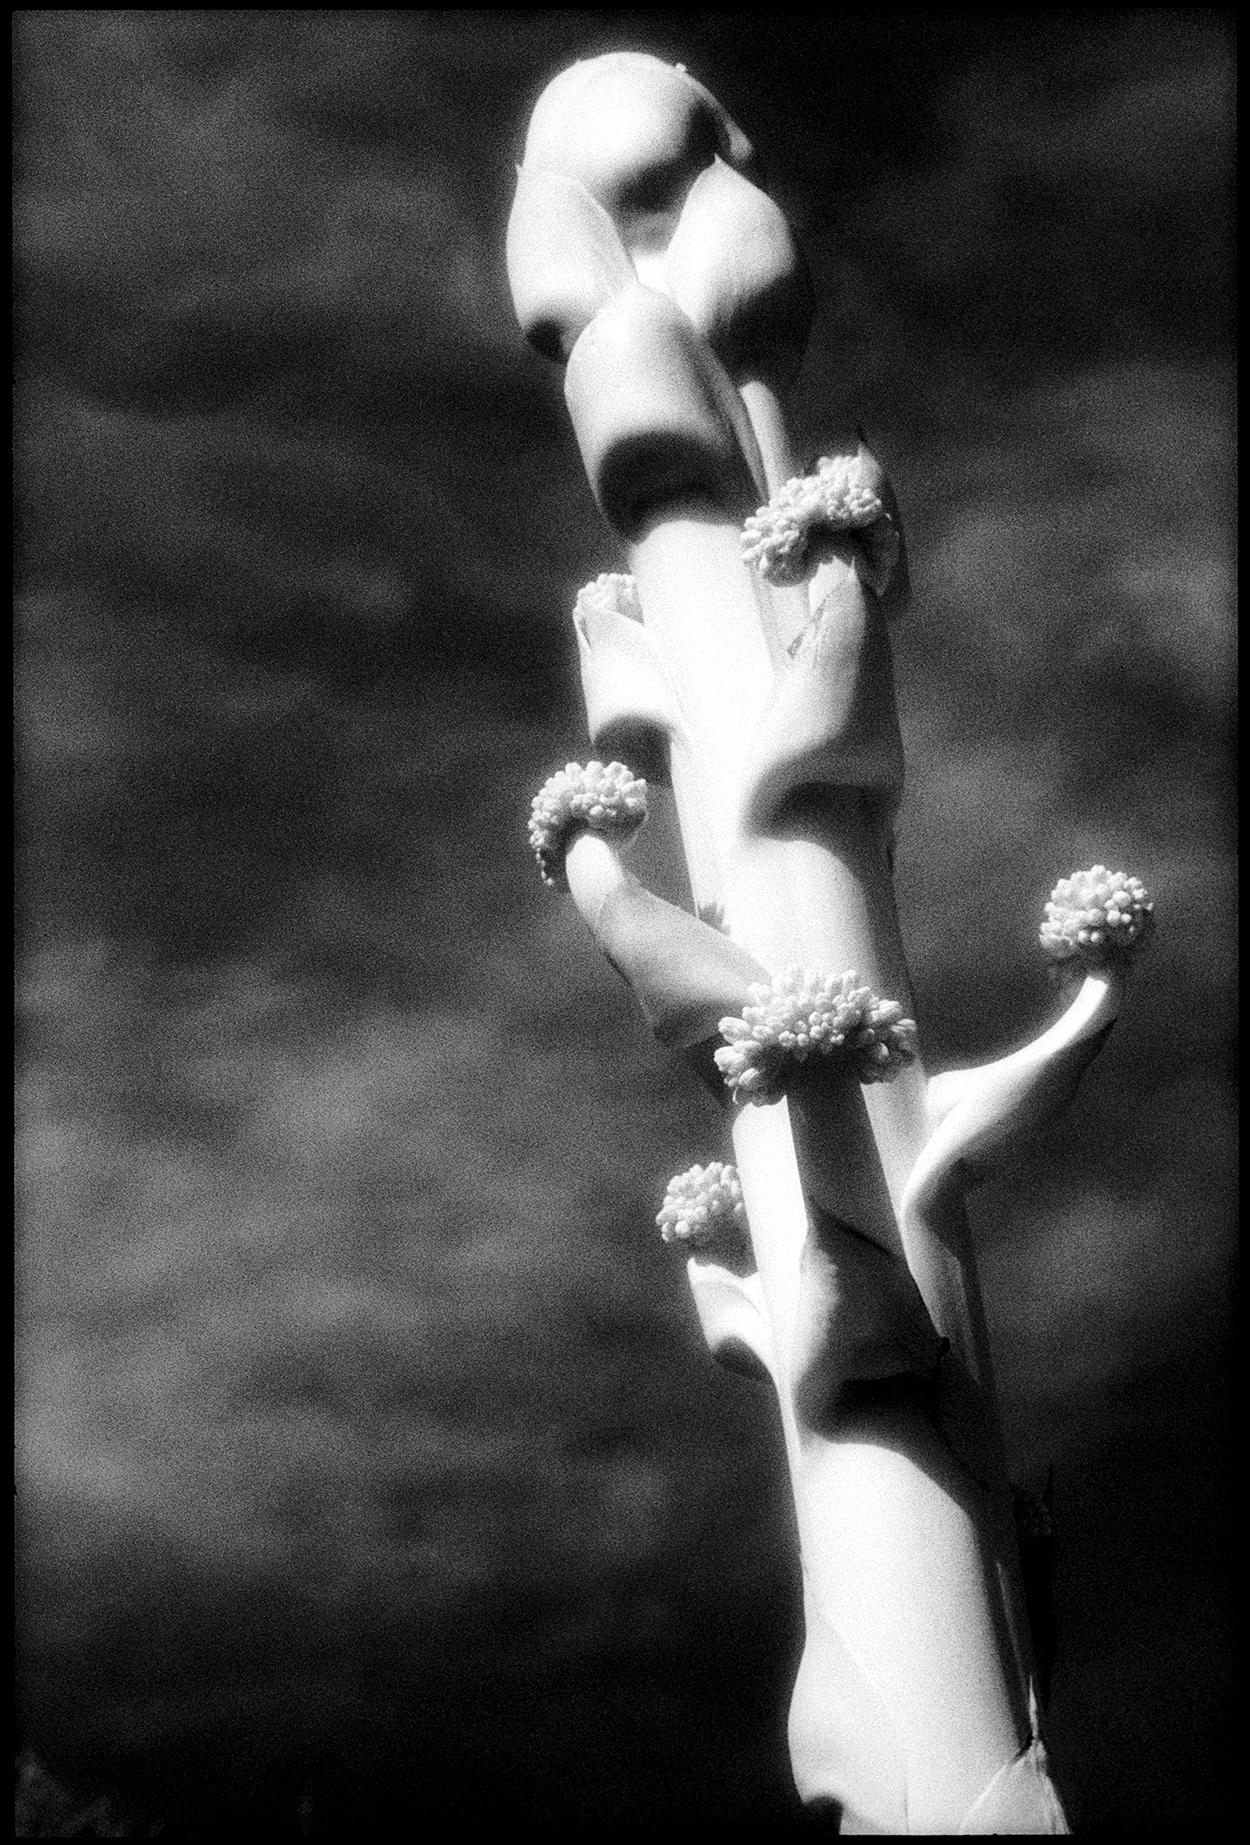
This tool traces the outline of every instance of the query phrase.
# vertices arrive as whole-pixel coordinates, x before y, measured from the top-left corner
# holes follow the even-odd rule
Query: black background
[[[566,903],[541,890],[524,839],[529,796],[552,767],[586,753],[568,612],[580,582],[619,559],[589,500],[553,371],[519,342],[501,261],[514,162],[541,85],[573,58],[620,45],[685,61],[749,132],[808,252],[822,304],[793,408],[802,453],[862,421],[893,474],[908,531],[917,603],[894,636],[909,781],[899,836],[898,895],[930,1067],[1001,1053],[1054,1014],[1034,935],[1055,878],[1097,860],[1139,873],[1157,898],[1158,932],[1077,1105],[976,1199],[975,1221],[1012,1455],[1024,1481],[1055,1467],[1059,1644],[1049,1732],[1073,1822],[1102,1829],[1228,1822],[1231,1214],[1231,39],[1228,14],[1199,10],[907,14],[566,12],[23,12],[16,17],[19,515],[19,1489],[23,1737],[70,1784],[204,1823],[296,1811],[329,1830],[387,1814],[597,1824],[792,1822],[783,1715],[797,1643],[794,1544],[771,1401],[706,1360],[679,1265],[651,1225],[669,1172],[724,1151],[717,1118],[649,1039]]]

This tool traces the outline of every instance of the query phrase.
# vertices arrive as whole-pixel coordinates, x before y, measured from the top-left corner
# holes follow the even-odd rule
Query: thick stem
[[[921,1391],[860,1391],[856,1409],[837,1406],[823,1429],[804,1424],[797,1407],[794,1359],[810,1216],[795,1146],[794,1111],[785,1104],[741,1110],[734,1123],[734,1145],[774,1341],[774,1378],[791,1474],[803,1561],[808,1639],[795,1693],[790,1732],[797,1783],[805,1799],[834,1798],[846,1809],[844,1830],[953,1832],[994,1774],[1015,1755],[1027,1736],[1027,1712],[1003,1605],[984,1494],[957,1462],[935,1428]],[[888,1720],[893,1769],[846,1751],[846,1706],[868,1695]],[[853,1167],[854,1122],[842,1114],[823,1125]],[[895,1784],[903,1790],[905,1827],[896,1804]]]
[[[760,379],[746,377],[738,385],[758,443],[770,495],[798,472],[798,464],[786,424],[783,410],[772,387]]]
[[[810,1613],[833,1628],[888,1712],[903,1765],[908,1832],[953,1833],[996,1772],[1018,1753],[1027,1733],[1012,1677],[992,1551],[983,1530],[984,1512],[920,1402],[903,1400],[847,1414],[836,1438],[809,1437],[801,1448],[796,1479]],[[848,1789],[843,1796],[862,1828],[889,1830],[889,1816],[870,1798]]]
[[[1008,1502],[976,1275],[961,1210],[930,1147],[944,1132],[954,1147],[968,1121],[957,1095],[935,1137],[919,1060],[890,1083],[860,1087],[849,1073],[819,1089],[795,1084],[787,1102],[738,1110],[733,1135],[769,1332],[761,1343],[776,1385],[802,1548],[808,1635],[790,1722],[795,1775],[805,1799],[833,1798],[844,1807],[846,1831],[1063,1830],[1062,1817],[1032,1752],[1022,1778],[1010,1766],[1030,1737],[1026,1646],[1011,1630],[1018,1608],[1002,1508]],[[711,216],[694,212],[665,272],[583,262],[567,350],[566,398],[597,502],[627,545],[644,617],[676,693],[671,772],[694,902],[717,909],[738,959],[777,975],[794,965],[836,976],[853,967],[881,996],[912,1006],[889,869],[888,827],[901,785],[901,750],[881,607],[866,599],[859,572],[880,562],[840,540],[816,574],[809,607],[795,590],[772,591],[743,565],[739,531],[754,492],[773,491],[797,470],[781,411],[756,359],[729,374],[697,326],[755,327],[765,349],[793,331],[795,300],[784,263],[761,266],[755,234],[734,246],[732,225],[768,223],[768,213],[717,169],[689,189]],[[567,129],[583,181],[612,201],[655,137],[695,175],[709,163],[696,132],[712,102],[654,59],[605,62],[616,102],[606,142],[585,108],[561,111],[571,79],[558,79],[539,111],[558,144]],[[613,910],[642,914],[609,845],[585,834],[570,847],[566,868],[573,895],[596,929]],[[544,243],[541,214],[517,231],[514,265]],[[675,276],[704,318],[690,319],[659,292]],[[721,122],[722,151],[738,170],[746,161]],[[1050,1800],[1015,1796],[1029,1774]],[[525,301],[547,299],[527,269]],[[720,201],[733,205],[719,249]],[[634,150],[627,124],[645,124]]]
[[[733,1138],[772,1335],[774,1370],[803,1556],[808,1643],[796,1688],[792,1735],[796,1779],[805,1798],[837,1798],[852,1828],[885,1832],[898,1828],[897,1787],[909,1831],[954,1831],[993,1778],[1028,1742],[1027,1651],[1017,1629],[1016,1561],[1004,1546],[999,1514],[1008,1494],[992,1401],[984,1387],[960,1407],[979,1421],[975,1450],[995,1460],[988,1492],[944,1439],[921,1388],[833,1397],[819,1428],[805,1422],[796,1401],[795,1339],[803,1311],[803,1255],[812,1227],[811,1187],[832,1164],[841,1170],[839,1215],[902,1257],[898,1207],[927,1135],[924,1072],[918,1061],[891,1084],[870,1085],[834,1118],[778,1105],[738,1112]],[[655,520],[631,558],[646,622],[677,661],[686,744],[674,757],[674,778],[697,898],[710,836],[716,843],[715,890],[731,934],[767,967],[856,968],[876,991],[911,1004],[887,858],[888,805],[874,791],[823,784],[794,799],[768,834],[744,830],[743,741],[767,701],[778,667],[767,637],[768,604],[741,582],[745,573],[723,527],[686,517]],[[913,1272],[936,1325],[976,1377],[984,1378],[987,1353],[969,1252],[924,1233]],[[846,1746],[846,1705],[859,1696],[886,1713],[893,1768],[869,1767]]]
[[[711,501],[692,498],[680,505],[667,505],[630,547],[629,560],[647,624],[668,666],[683,716],[685,733],[672,749],[671,774],[694,902],[698,908],[726,909],[730,862],[735,848],[742,737],[750,733],[766,702],[779,652],[766,596],[740,565],[737,529]]]

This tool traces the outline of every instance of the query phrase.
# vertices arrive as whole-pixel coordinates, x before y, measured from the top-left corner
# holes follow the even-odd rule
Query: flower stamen
[[[697,1164],[670,1179],[656,1222],[665,1241],[699,1249],[718,1243],[741,1243],[747,1234],[747,1218],[738,1171],[732,1164],[714,1161],[705,1166]]]
[[[746,520],[742,534],[742,560],[754,566],[765,580],[783,587],[800,584],[811,575],[817,561],[812,541],[820,534],[860,531],[882,522],[894,524],[876,488],[880,477],[870,458],[862,451],[853,456],[820,457],[812,474],[790,478],[775,492],[769,502]],[[897,552],[898,538],[892,534]]]
[[[1138,878],[1097,865],[1059,881],[1046,904],[1038,939],[1043,950],[1053,962],[1062,963],[1078,959],[1089,967],[1101,967],[1125,958],[1145,944],[1153,927],[1153,901]]]
[[[634,576],[624,573],[601,573],[578,592],[574,609],[574,616],[596,613],[617,614],[638,622],[642,622],[642,610]]]
[[[573,761],[549,778],[533,801],[527,834],[544,882],[553,888],[565,888],[564,859],[575,832],[584,829],[621,838],[631,835],[647,816],[647,784],[617,760],[606,765],[594,759],[583,766]]]
[[[741,1017],[721,1019],[719,1028],[726,1043],[713,1056],[736,1101],[765,1105],[781,1100],[795,1068],[811,1060],[844,1059],[863,1083],[890,1081],[917,1055],[916,1026],[897,1002],[880,999],[852,969],[839,977],[794,968],[767,984],[753,984]]]

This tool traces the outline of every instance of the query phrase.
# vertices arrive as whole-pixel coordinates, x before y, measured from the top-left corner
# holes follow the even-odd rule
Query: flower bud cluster
[[[1039,936],[1040,946],[1053,961],[1064,962],[1076,957],[1094,968],[1141,947],[1153,925],[1153,902],[1139,879],[1098,865],[1059,881],[1046,904]]]
[[[574,609],[575,616],[597,613],[617,614],[636,621],[642,621],[642,611],[634,577],[624,573],[602,573],[579,590]]]
[[[704,1248],[715,1242],[741,1241],[747,1232],[747,1219],[738,1172],[732,1164],[713,1161],[706,1166],[696,1165],[670,1179],[656,1222],[666,1242],[683,1244],[692,1248]]]
[[[564,858],[573,834],[583,827],[602,834],[627,835],[636,829],[646,817],[647,785],[620,762],[603,763],[593,760],[584,765],[573,762],[551,776],[534,799],[528,827],[529,841],[545,883],[554,888],[564,888]]]
[[[838,977],[797,969],[749,988],[749,1001],[740,1018],[722,1018],[719,1029],[727,1044],[715,1052],[716,1062],[736,1101],[765,1105],[781,1099],[793,1069],[811,1059],[844,1058],[861,1083],[893,1080],[904,1063],[912,1061],[917,1053],[915,1022],[903,1016],[902,1005],[878,998],[853,969]]]
[[[791,478],[775,492],[768,504],[747,519],[742,534],[743,561],[754,565],[765,580],[783,586],[800,584],[810,575],[815,561],[810,554],[812,536],[817,532],[860,530],[888,516],[874,484],[880,477],[868,459],[863,454],[819,458],[813,474]]]

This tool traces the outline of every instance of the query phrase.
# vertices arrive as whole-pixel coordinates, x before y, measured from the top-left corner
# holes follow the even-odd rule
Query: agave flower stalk
[[[769,1376],[776,1392],[793,1490],[804,1579],[806,1638],[790,1712],[791,1761],[802,1798],[837,1806],[844,1832],[1067,1831],[1046,1763],[984,1319],[962,1199],[983,1166],[1069,1092],[1116,1012],[1128,956],[1148,932],[1150,902],[1136,881],[1098,867],[1055,888],[1041,945],[1081,985],[1061,1019],[1030,1046],[983,1069],[929,1077],[924,1066],[892,887],[892,828],[904,781],[887,622],[906,599],[906,569],[896,501],[865,443],[796,473],[781,406],[807,337],[811,297],[799,252],[742,132],[684,69],[630,53],[576,64],[552,82],[533,112],[507,244],[517,317],[537,349],[565,364],[565,397],[594,497],[622,545],[626,570],[600,576],[579,595],[573,617],[595,761],[562,769],[535,799],[529,833],[544,879],[565,886],[661,1041],[684,1054],[725,1105],[735,1154],[674,1180],[658,1220],[667,1239],[690,1246],[688,1274],[708,1344],[725,1362]],[[693,909],[651,895],[624,862],[646,806],[646,779],[672,783]]]

